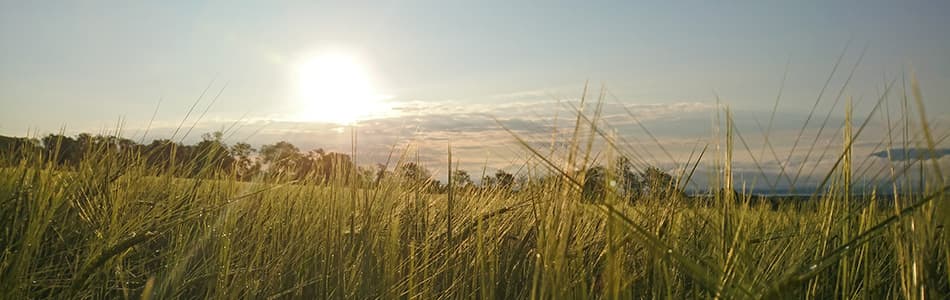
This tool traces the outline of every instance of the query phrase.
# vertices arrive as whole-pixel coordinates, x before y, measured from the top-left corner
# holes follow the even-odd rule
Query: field
[[[433,190],[431,181],[392,175],[366,185],[353,184],[351,171],[321,179],[262,176],[239,180],[236,174],[209,166],[200,168],[197,176],[179,177],[175,170],[196,168],[201,158],[157,168],[147,163],[150,156],[100,148],[87,151],[76,167],[62,167],[43,154],[21,156],[0,170],[0,299],[50,298],[215,299],[254,298],[394,298],[417,299],[498,298],[727,298],[784,298],[939,298],[950,294],[950,239],[944,234],[950,207],[938,162],[922,161],[929,179],[921,191],[893,185],[892,194],[852,192],[852,158],[849,149],[836,154],[836,168],[829,171],[819,192],[803,200],[762,199],[738,191],[745,183],[733,181],[730,164],[736,138],[727,109],[721,147],[702,150],[721,175],[704,196],[654,192],[640,195],[632,202],[622,191],[591,183],[615,181],[617,174],[603,169],[597,176],[589,168],[596,154],[616,162],[624,154],[610,147],[592,155],[595,139],[610,145],[616,142],[597,128],[597,115],[579,111],[568,153],[554,158],[513,135],[534,157],[529,167],[549,174],[541,179],[530,178],[517,190],[468,187]],[[653,183],[647,190],[672,191],[692,174],[684,172],[665,184]],[[852,128],[850,114],[841,147],[846,150],[864,127]],[[910,170],[896,166],[888,171],[894,182],[902,181]],[[919,133],[935,149],[929,128],[923,125]],[[704,155],[699,153],[684,165],[696,165]],[[398,165],[405,164],[412,155],[404,154]]]

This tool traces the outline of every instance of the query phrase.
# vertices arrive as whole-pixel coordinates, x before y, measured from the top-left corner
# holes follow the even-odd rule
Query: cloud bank
[[[893,148],[890,149],[872,153],[871,155],[877,157],[887,159],[894,161],[920,160],[935,159],[939,159],[947,155],[950,155],[950,148],[943,148],[931,150],[926,148]]]

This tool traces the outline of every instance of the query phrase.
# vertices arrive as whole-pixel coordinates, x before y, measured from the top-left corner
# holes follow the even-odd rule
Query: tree
[[[496,171],[494,184],[498,187],[507,190],[511,190],[514,184],[514,179],[515,179],[513,175],[503,170],[500,169]]]
[[[618,193],[620,196],[628,201],[633,201],[639,198],[643,189],[643,185],[632,164],[628,158],[621,156],[614,165],[614,170],[617,177],[617,181]]]
[[[192,175],[196,175],[205,172],[220,170],[227,172],[234,166],[234,158],[229,152],[228,146],[222,142],[223,133],[219,131],[211,133],[202,134],[202,141],[193,147],[192,155]]]
[[[455,188],[465,188],[469,187],[473,185],[471,178],[467,171],[458,169],[452,173],[452,181]]]
[[[311,150],[306,153],[302,153],[294,159],[297,159],[294,163],[295,178],[302,179],[310,175],[314,175],[318,176],[322,179],[329,178],[328,174],[323,174],[320,166],[321,160],[326,153],[323,149],[320,148]]]
[[[310,158],[312,159],[313,167],[313,173],[325,182],[329,182],[332,180],[341,180],[348,183],[352,174],[356,171],[357,167],[349,155],[335,152],[324,153],[321,148],[318,152],[311,152]]]
[[[51,134],[41,139],[43,147],[48,159],[51,159],[55,164],[73,166],[77,166],[82,158],[82,147],[75,139],[61,134]]]
[[[20,160],[43,152],[39,139],[9,137],[5,136],[0,136],[0,165],[10,165],[19,162]]]
[[[656,167],[649,167],[642,173],[642,186],[644,194],[660,199],[664,199],[675,195],[679,195],[683,194],[676,185],[676,183],[673,176],[663,171]]]
[[[230,152],[234,160],[232,169],[239,180],[247,180],[258,174],[261,168],[261,163],[251,157],[256,151],[249,143],[240,142],[230,147]]]
[[[645,195],[651,195],[657,197],[667,197],[675,179],[670,175],[655,167],[651,167],[644,171],[643,176],[638,175],[629,159],[620,156],[610,168],[602,166],[593,166],[586,170],[583,185],[583,194],[586,200],[593,201],[603,199],[608,191],[620,199],[630,202],[635,201]]]
[[[582,195],[585,201],[592,202],[598,202],[604,199],[606,191],[606,169],[602,166],[594,166],[586,170],[582,190]]]
[[[119,151],[126,153],[137,153],[141,151],[142,145],[130,139],[126,138],[119,138],[116,142],[116,146]]]
[[[95,137],[88,133],[81,133],[77,135],[76,139],[82,149],[83,153],[91,150],[95,145],[96,140]]]
[[[171,155],[174,149],[175,148],[181,146],[167,139],[156,139],[149,144],[144,146],[144,155],[148,166],[152,168],[163,169],[167,167],[171,162]]]
[[[370,167],[356,166],[357,177],[356,177],[358,186],[362,188],[371,188],[375,186],[378,182],[376,181],[377,175],[377,171],[376,167]]]
[[[410,181],[417,182],[423,182],[428,181],[431,177],[431,173],[425,168],[413,162],[409,162],[401,166],[400,171],[400,175],[404,178]]]
[[[383,164],[377,162],[375,174],[374,180],[373,178],[375,184],[379,184],[383,179],[388,177],[393,174],[387,170],[387,166]]]
[[[483,176],[480,182],[481,187],[484,188],[492,188],[495,184],[495,180],[492,176],[486,175],[484,176]]]
[[[286,141],[281,141],[274,144],[262,146],[260,152],[263,164],[267,166],[268,172],[272,174],[288,174],[294,171],[296,166],[299,162],[302,155],[296,146]]]

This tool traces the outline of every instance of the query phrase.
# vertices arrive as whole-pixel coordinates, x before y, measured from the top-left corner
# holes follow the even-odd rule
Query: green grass
[[[592,200],[582,192],[586,174],[576,167],[632,156],[599,118],[605,92],[590,115],[580,105],[567,153],[532,148],[522,136],[513,136],[534,157],[525,167],[555,175],[555,180],[531,181],[519,192],[467,189],[440,195],[398,176],[387,178],[369,189],[346,185],[347,178],[333,178],[326,184],[261,177],[250,182],[234,180],[234,175],[207,170],[207,180],[172,177],[173,170],[149,170],[143,157],[98,150],[89,151],[76,169],[66,170],[49,163],[49,157],[27,157],[0,171],[0,299],[49,298],[106,298],[159,299],[198,298],[404,298],[408,299],[473,298],[809,298],[941,298],[950,294],[950,241],[944,232],[950,208],[939,163],[927,164],[927,190],[920,194],[898,189],[888,198],[851,192],[855,161],[850,148],[867,123],[854,129],[850,104],[835,168],[826,174],[822,192],[805,203],[782,203],[776,208],[741,194],[718,193],[701,201],[670,192],[666,198],[647,197],[631,204],[609,191]],[[740,189],[747,183],[734,181],[731,164],[734,150],[753,152],[733,124],[730,112],[724,109],[716,150],[703,150],[679,165],[691,167],[710,160],[720,176],[706,189],[713,191]],[[919,128],[929,149],[936,149],[932,129],[924,122]],[[893,164],[887,172],[892,179],[904,178],[908,168]],[[926,120],[916,81],[911,81],[922,121]],[[678,174],[674,185],[684,186],[691,171]],[[605,144],[604,151],[595,151],[595,142]],[[869,119],[883,113],[876,106]],[[676,186],[651,187],[672,190]]]

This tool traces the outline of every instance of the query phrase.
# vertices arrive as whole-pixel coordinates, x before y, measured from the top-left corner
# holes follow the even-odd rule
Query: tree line
[[[444,192],[450,186],[434,178],[431,171],[416,162],[403,163],[389,171],[386,165],[358,166],[348,154],[326,151],[320,148],[304,151],[290,142],[281,141],[256,148],[245,142],[225,144],[222,132],[205,133],[198,143],[189,145],[167,139],[156,139],[147,144],[121,137],[83,133],[73,136],[50,134],[41,138],[29,138],[0,136],[0,164],[8,166],[16,164],[30,156],[66,169],[78,167],[86,158],[98,159],[105,155],[137,159],[154,172],[171,172],[180,177],[202,177],[226,175],[237,180],[246,181],[260,177],[327,183],[332,180],[369,186],[375,185],[387,177],[398,176],[432,192]],[[583,193],[588,199],[601,199],[609,192],[630,202],[643,197],[657,197],[664,198],[683,193],[673,176],[655,167],[650,167],[644,170],[636,170],[628,159],[622,157],[610,166],[592,166],[584,170]],[[477,184],[466,170],[456,169],[449,174],[454,189],[486,189],[506,191],[516,191],[525,187],[530,179],[524,175],[519,176],[500,169],[493,173],[483,175]],[[557,178],[551,175],[535,179],[540,182]]]
[[[317,149],[304,152],[294,145],[285,141],[264,145],[257,149],[244,141],[230,145],[225,143],[221,132],[203,134],[201,141],[195,144],[185,144],[167,139],[157,139],[147,143],[140,143],[130,139],[121,137],[83,133],[73,136],[50,134],[41,138],[29,138],[0,136],[0,160],[7,165],[16,163],[27,157],[40,157],[45,161],[67,169],[78,167],[83,160],[110,155],[118,157],[139,159],[147,168],[157,171],[174,171],[176,176],[189,177],[201,177],[211,173],[230,174],[238,180],[247,180],[259,176],[279,176],[294,180],[300,180],[309,176],[327,180],[332,176],[345,178],[352,173],[360,172],[365,173],[374,171],[357,167],[349,155]]]
[[[159,172],[171,171],[182,177],[200,177],[212,174],[229,174],[239,180],[245,181],[257,177],[279,177],[291,180],[328,181],[332,179],[341,180],[356,180],[364,184],[377,183],[384,178],[397,175],[409,180],[423,183],[436,191],[448,188],[438,180],[433,179],[432,172],[416,162],[404,163],[392,170],[381,164],[373,166],[358,166],[348,154],[326,151],[320,148],[305,151],[288,141],[281,141],[256,148],[246,142],[239,142],[232,145],[225,143],[221,131],[203,134],[200,142],[189,145],[167,139],[157,139],[145,144],[121,137],[83,133],[73,136],[50,134],[41,138],[31,138],[0,136],[0,164],[7,166],[14,165],[26,158],[39,158],[43,161],[68,169],[77,167],[87,158],[100,158],[104,155],[139,159],[150,169]],[[515,179],[512,174],[499,170],[494,177],[486,176],[483,186],[513,187]],[[465,170],[456,170],[452,175],[456,186],[463,188],[476,186]]]

